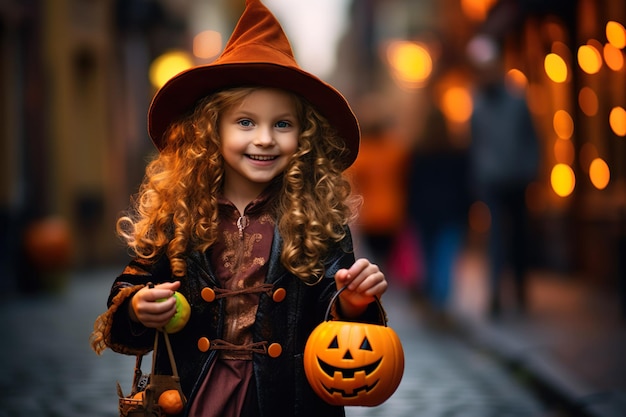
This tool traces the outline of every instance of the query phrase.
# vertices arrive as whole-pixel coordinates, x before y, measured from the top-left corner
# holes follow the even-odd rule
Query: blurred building
[[[398,134],[410,144],[424,124],[422,109],[432,100],[421,90],[432,81],[437,105],[442,110],[459,147],[467,146],[472,82],[465,55],[466,44],[479,30],[497,37],[504,42],[509,81],[525,89],[542,139],[542,164],[540,180],[529,188],[527,203],[534,217],[535,261],[538,266],[580,273],[601,284],[617,285],[620,272],[618,248],[626,236],[626,70],[624,63],[626,4],[617,0],[353,0],[332,81],[353,102],[370,93],[386,96]],[[0,5],[0,170],[0,221],[2,225],[3,265],[11,265],[24,226],[41,217],[58,216],[66,221],[74,244],[74,265],[83,266],[114,262],[125,253],[115,238],[114,225],[118,213],[126,207],[143,174],[144,160],[153,150],[146,134],[145,114],[155,87],[148,81],[151,64],[166,51],[177,49],[191,53],[198,30],[211,30],[227,38],[243,6],[244,1],[105,0],[4,0]],[[211,55],[195,56],[195,62],[210,62]],[[481,219],[470,219],[470,224],[479,224]]]
[[[98,266],[121,258],[126,253],[115,236],[115,219],[128,206],[130,197],[141,180],[147,157],[153,150],[146,132],[146,114],[154,89],[148,78],[150,65],[161,53],[177,48],[189,48],[187,21],[190,7],[188,2],[140,0],[7,0],[0,3],[0,92],[1,154],[0,220],[2,224],[2,271],[16,271],[16,264],[30,261],[22,252],[32,250],[23,246],[25,230],[31,225],[53,218],[64,223],[71,245],[71,265],[77,267]],[[1,279],[7,279],[11,274],[3,273]]]

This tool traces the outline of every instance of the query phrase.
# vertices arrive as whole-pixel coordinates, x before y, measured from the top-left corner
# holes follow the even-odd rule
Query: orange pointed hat
[[[318,109],[336,129],[345,142],[348,151],[343,160],[345,169],[353,163],[358,153],[360,138],[360,129],[356,118],[346,99],[335,88],[313,75],[301,69],[296,62],[289,42],[278,21],[268,9],[258,0],[246,0],[246,7],[223,52],[213,63],[195,67],[180,73],[172,78],[155,94],[148,112],[148,133],[159,151],[165,146],[165,134],[171,123],[192,110],[198,100],[220,89],[239,86],[258,85],[288,90],[302,96]]]

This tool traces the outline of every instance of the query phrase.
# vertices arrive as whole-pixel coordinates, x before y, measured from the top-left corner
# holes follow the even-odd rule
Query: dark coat
[[[275,231],[269,262],[268,275],[265,282],[274,286],[271,292],[261,294],[253,332],[253,342],[265,341],[279,343],[283,350],[279,357],[273,358],[266,354],[253,354],[253,367],[261,416],[323,416],[328,417],[345,415],[343,408],[325,404],[311,389],[306,379],[303,366],[303,352],[307,338],[316,325],[324,320],[329,301],[336,289],[333,276],[339,269],[351,267],[355,260],[350,235],[329,251],[324,279],[316,285],[308,285],[285,269],[280,262],[280,251],[282,240]],[[201,296],[202,288],[216,288],[219,282],[213,274],[209,254],[193,253],[187,259],[187,276],[181,279],[180,291],[188,300],[192,309],[190,320],[184,329],[170,337],[183,392],[191,404],[216,355],[216,351],[200,352],[197,341],[203,337],[213,340],[221,337],[224,326],[223,299],[207,302]],[[114,350],[125,353],[133,353],[150,350],[154,342],[154,331],[131,321],[128,316],[128,297],[113,316],[108,345]],[[114,283],[109,300],[109,305],[121,289],[152,282],[157,283],[175,280],[170,271],[169,262],[165,256],[154,264],[134,261]],[[159,349],[157,357],[157,373],[171,374],[166,349]],[[286,297],[281,301],[274,301],[271,293],[280,288],[286,290]],[[376,304],[371,304],[363,319],[377,319]]]

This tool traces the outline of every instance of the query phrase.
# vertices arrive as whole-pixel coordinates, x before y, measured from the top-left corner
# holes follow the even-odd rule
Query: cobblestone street
[[[116,380],[128,392],[135,358],[116,354],[108,350],[100,357],[89,348],[88,339],[95,317],[103,311],[110,284],[116,271],[101,270],[71,275],[67,290],[60,294],[31,297],[16,296],[5,299],[0,308],[0,325],[4,331],[0,345],[0,417],[53,417],[116,417],[117,413]],[[383,405],[373,408],[349,408],[346,415],[354,417],[378,416],[395,417],[449,417],[458,416],[469,417],[546,416],[542,404],[493,359],[465,344],[454,336],[425,326],[409,295],[392,287],[382,300],[389,317],[389,325],[396,330],[403,342],[406,359],[404,378],[395,394]]]

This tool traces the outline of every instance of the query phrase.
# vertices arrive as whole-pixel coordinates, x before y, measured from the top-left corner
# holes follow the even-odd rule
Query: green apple
[[[190,317],[191,313],[191,309],[190,305],[184,295],[176,291],[173,295],[176,300],[176,311],[174,315],[165,326],[163,330],[170,334],[178,332],[184,328],[188,321]]]

